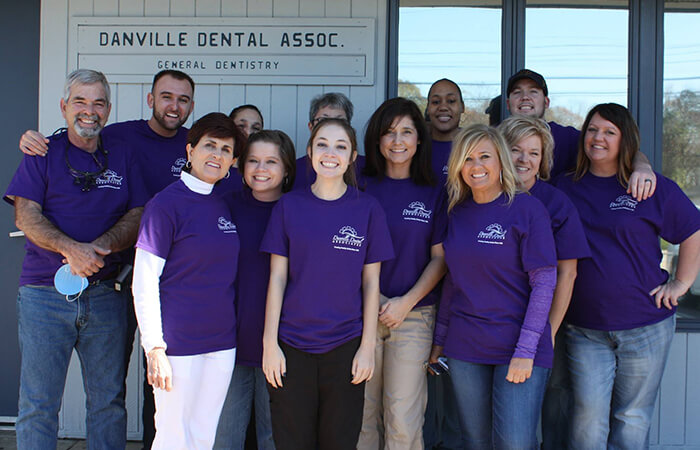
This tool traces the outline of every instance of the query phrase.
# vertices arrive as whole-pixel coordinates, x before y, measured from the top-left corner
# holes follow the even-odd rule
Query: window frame
[[[629,17],[628,58],[628,107],[638,124],[640,132],[641,150],[647,157],[656,171],[661,172],[662,163],[663,109],[663,82],[664,22],[665,0],[628,0]],[[501,70],[502,92],[506,90],[507,80],[511,75],[524,67],[525,59],[525,26],[526,0],[504,0],[502,8],[502,29]],[[398,92],[398,58],[399,0],[387,0],[387,10],[389,36],[387,58],[388,67],[386,85],[387,98],[396,97]],[[679,319],[676,326],[676,332],[700,332],[700,319]],[[501,103],[502,111],[507,113],[504,96]]]

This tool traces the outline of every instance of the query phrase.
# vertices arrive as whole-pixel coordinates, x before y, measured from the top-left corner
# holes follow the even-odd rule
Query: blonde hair
[[[471,190],[462,177],[461,171],[467,159],[482,141],[487,140],[493,144],[496,149],[501,168],[500,183],[502,192],[506,195],[509,205],[518,191],[519,180],[516,174],[514,165],[510,156],[510,150],[501,134],[494,128],[486,125],[476,124],[460,130],[455,137],[448,163],[448,174],[446,186],[448,195],[448,212],[471,195]]]
[[[506,141],[507,145],[511,149],[521,140],[532,136],[536,136],[540,138],[542,150],[541,161],[538,170],[539,179],[545,181],[549,180],[551,169],[553,165],[553,158],[554,142],[549,125],[542,119],[529,116],[511,116],[502,122],[498,127]]]

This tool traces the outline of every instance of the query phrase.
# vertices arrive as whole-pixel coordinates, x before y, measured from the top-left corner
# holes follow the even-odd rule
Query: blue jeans
[[[263,450],[275,450],[272,432],[270,413],[270,402],[266,379],[261,368],[246,366],[237,364],[234,369],[227,395],[219,420],[214,448],[219,449],[243,450],[252,407],[254,404],[257,444],[257,448]]]
[[[16,425],[17,446],[21,449],[55,449],[57,445],[58,419],[67,372],[73,349],[77,352],[81,365],[86,397],[86,417],[88,449],[124,449],[126,442],[126,412],[124,404],[123,388],[125,368],[124,355],[124,344],[126,332],[126,303],[123,295],[113,290],[113,283],[107,282],[88,287],[76,301],[70,303],[52,287],[40,286],[20,286],[17,305],[20,353],[21,353],[19,413]]]
[[[463,450],[461,432],[458,414],[449,373],[440,376],[428,375],[428,402],[426,407],[425,420],[423,428],[424,445],[426,449],[457,450]]]
[[[566,448],[568,440],[569,415],[571,392],[571,386],[566,349],[566,337],[565,324],[557,332],[554,350],[553,366],[544,397],[542,412],[542,450],[557,450]]]
[[[448,363],[461,423],[464,447],[470,449],[538,449],[537,429],[544,392],[549,375],[550,369],[534,366],[531,377],[525,382],[517,384],[506,381],[508,365],[489,365],[472,363],[448,357]]]
[[[573,393],[573,402],[570,426],[569,447],[573,449],[625,448],[632,449],[648,448],[648,437],[655,401],[675,330],[675,315],[658,323],[629,330],[609,331],[592,330],[571,325],[567,325],[567,349]]]

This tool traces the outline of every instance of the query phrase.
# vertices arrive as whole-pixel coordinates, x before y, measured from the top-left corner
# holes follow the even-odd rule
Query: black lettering
[[[289,47],[290,45],[288,33],[284,32],[281,39],[280,47]]]
[[[185,47],[183,46],[187,46],[186,40],[187,32],[180,32],[179,35],[179,45]]]
[[[279,62],[275,61],[277,62],[274,62],[274,66],[276,70],[277,69]]]
[[[202,32],[199,32],[198,35],[198,46],[201,47],[206,46],[207,40],[207,38],[206,33]]]
[[[247,46],[250,47],[252,46],[255,47],[257,46],[255,35],[254,33],[250,33],[249,36]]]
[[[115,33],[113,33],[111,45],[114,46],[119,46],[120,44],[118,34],[116,31]]]
[[[147,36],[147,33],[145,32],[141,34],[137,32],[136,35],[137,40],[140,46],[143,46]]]
[[[242,36],[245,34],[242,32],[237,32],[233,34],[237,37],[237,46],[240,47],[241,47],[242,43]]]
[[[109,37],[108,33],[104,32],[100,32],[99,35],[99,44],[100,46],[104,46],[108,45],[109,39]]]
[[[222,68],[222,64],[221,61],[216,61],[215,63],[215,67],[217,70]]]
[[[312,47],[314,46],[314,42],[313,33],[307,33],[304,35],[305,43],[306,41],[305,47]]]
[[[156,32],[155,38],[156,36],[156,41],[155,46],[160,47],[160,46],[164,46],[164,43],[160,42],[160,34]]]
[[[159,69],[163,69],[163,62],[162,60],[158,60],[157,64],[157,68]]]
[[[218,45],[217,37],[217,33],[213,32],[212,31],[209,35],[209,45],[212,47],[217,47]]]
[[[267,43],[263,42],[263,33],[259,33],[259,42],[260,42],[259,46],[262,47],[267,47],[270,45]]]
[[[266,61],[265,68],[269,70],[271,67],[271,63],[270,61]]]
[[[129,45],[133,47],[133,33],[128,33],[124,32],[122,35],[122,45],[126,46],[127,44],[128,42],[129,44]]]
[[[175,43],[171,41],[171,33],[169,32],[167,32],[166,37],[167,46],[172,46],[173,48],[176,44]]]
[[[222,33],[221,36],[221,46],[228,45],[226,46],[231,47],[232,38],[231,33]]]
[[[335,42],[334,44],[333,38],[338,36],[338,33],[337,33],[331,32],[333,33],[329,33],[328,37],[329,47],[338,47],[338,46]]]
[[[302,41],[302,33],[298,32],[293,34],[293,38],[294,42],[293,47],[301,47],[303,42]]]
[[[320,33],[317,35],[316,42],[316,43],[319,48],[326,47],[326,41],[327,37],[326,37],[325,33]]]

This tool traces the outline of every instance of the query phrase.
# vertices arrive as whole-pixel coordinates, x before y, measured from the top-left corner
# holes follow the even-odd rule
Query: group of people
[[[168,70],[157,73],[147,99],[152,118],[105,125],[110,111],[109,84],[101,73],[83,69],[69,74],[61,105],[67,129],[48,138],[30,130],[19,141],[25,156],[4,197],[15,205],[16,223],[28,238],[18,300],[21,371],[17,440],[20,448],[55,448],[59,409],[67,367],[74,347],[80,358],[87,397],[88,444],[97,448],[125,447],[124,377],[137,321],[147,365],[146,381],[155,394],[155,410],[144,407],[144,444],[158,449],[243,448],[252,412],[259,449],[304,449],[539,448],[536,431],[541,416],[544,448],[643,448],[647,443],[655,399],[674,332],[674,308],[700,271],[700,212],[674,182],[653,171],[641,151],[637,127],[628,109],[616,104],[599,104],[589,111],[580,131],[542,120],[549,103],[547,84],[541,74],[525,69],[510,77],[505,95],[510,116],[495,127],[475,124],[459,128],[464,104],[459,86],[446,78],[432,84],[424,114],[411,100],[392,98],[380,105],[366,124],[362,157],[352,124],[353,104],[342,93],[321,94],[311,102],[306,154],[297,160],[293,142],[283,131],[265,129],[261,113],[253,104],[236,107],[229,115],[209,112],[184,129],[194,103],[194,81],[182,72]],[[53,275],[64,262],[88,284],[75,298],[63,297],[53,286]],[[660,268],[659,237],[680,247],[675,278]],[[133,299],[120,276],[133,263]]]

